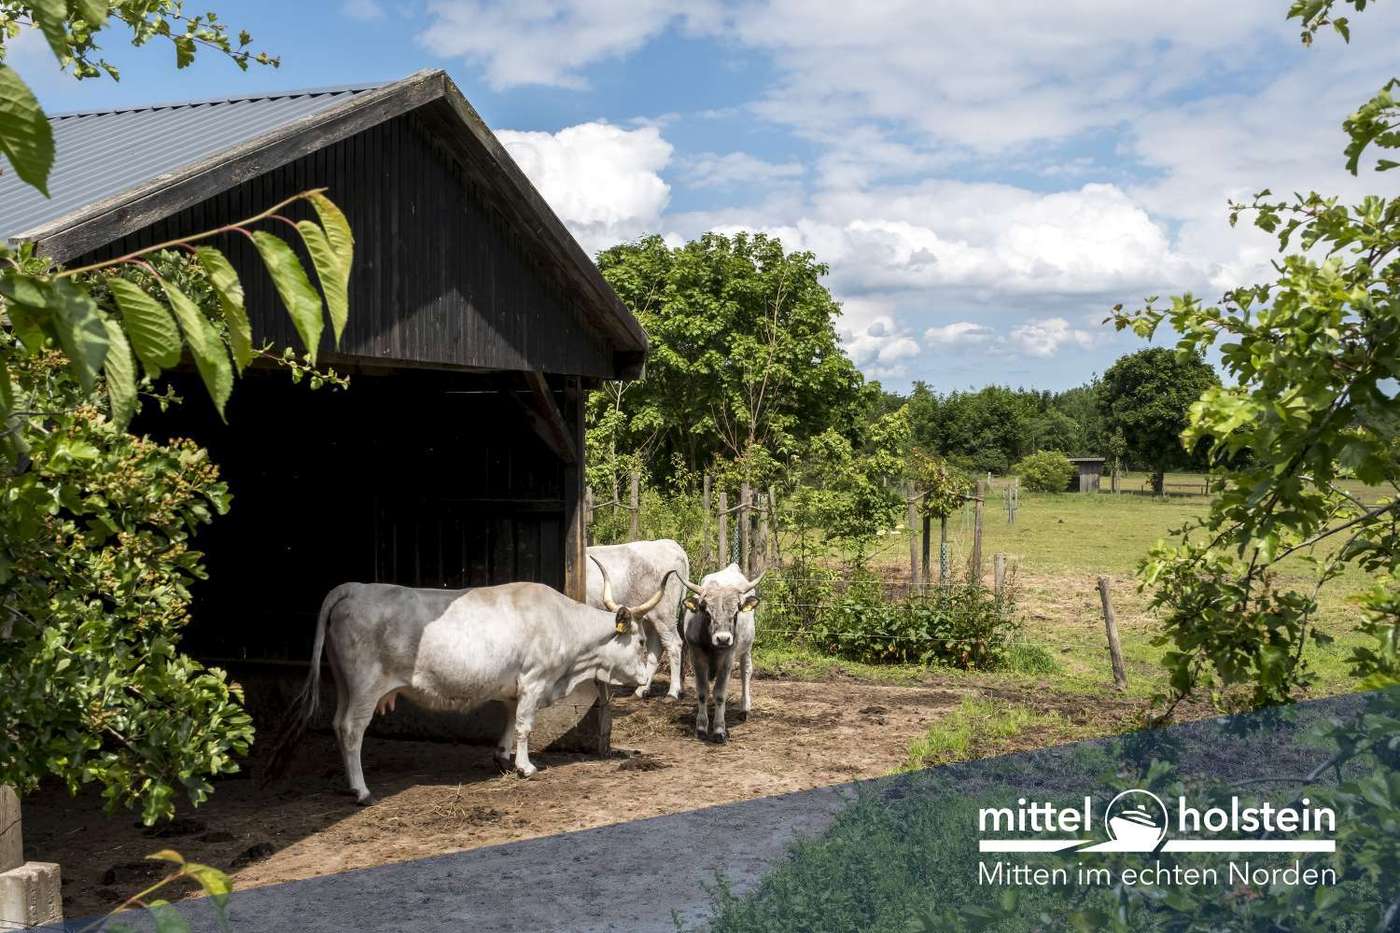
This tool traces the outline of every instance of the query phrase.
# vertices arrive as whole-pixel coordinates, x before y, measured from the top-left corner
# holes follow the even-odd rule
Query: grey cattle
[[[677,621],[677,614],[685,589],[681,581],[689,577],[690,569],[688,557],[683,547],[674,540],[662,539],[614,545],[589,546],[587,553],[591,559],[587,577],[587,601],[590,606],[602,608],[603,578],[596,567],[605,566],[612,584],[614,598],[625,603],[642,603],[661,585],[664,590],[663,599],[648,613],[659,634],[662,648],[670,666],[671,676],[668,697],[676,700],[684,690],[682,667],[682,639]],[[653,658],[646,677],[636,691],[637,697],[645,696],[660,665],[660,654]]]
[[[683,626],[685,648],[691,658],[697,686],[696,736],[722,743],[728,740],[725,716],[727,688],[735,657],[739,659],[741,671],[742,703],[741,712],[746,717],[750,710],[751,654],[755,633],[754,610],[758,603],[757,587],[764,574],[750,582],[736,564],[731,564],[723,570],[705,576],[698,586],[686,579],[682,583],[692,592],[685,602],[686,611]],[[708,717],[708,703],[712,681],[716,711],[712,722]]]
[[[536,771],[528,756],[528,741],[535,714],[586,682],[634,687],[648,674],[648,659],[657,655],[660,638],[647,614],[663,599],[664,584],[639,605],[629,607],[613,601],[605,570],[599,609],[575,601],[542,583],[514,583],[449,593],[383,584],[347,583],[329,592],[320,610],[308,678],[300,697],[300,728],[314,715],[319,695],[320,660],[324,649],[335,677],[337,700],[334,728],[352,791],[361,805],[372,800],[362,773],[360,754],[363,735],[376,709],[390,708],[400,693],[426,707],[467,711],[494,699],[506,703],[508,723],[495,752],[499,764],[507,765],[513,743],[515,768],[527,778]]]

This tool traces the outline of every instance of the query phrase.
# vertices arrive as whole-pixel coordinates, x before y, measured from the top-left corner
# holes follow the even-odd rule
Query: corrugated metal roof
[[[381,85],[364,85],[299,91],[231,99],[186,102],[113,110],[52,115],[57,158],[49,179],[50,199],[19,180],[8,168],[0,175],[0,238],[10,240],[87,205],[122,193],[157,177],[249,141],[293,121],[323,111]]]

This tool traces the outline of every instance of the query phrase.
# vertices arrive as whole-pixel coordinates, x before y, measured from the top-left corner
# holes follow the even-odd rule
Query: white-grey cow
[[[697,689],[696,736],[720,743],[727,741],[726,708],[727,687],[736,655],[740,663],[741,685],[741,714],[746,718],[750,710],[751,655],[755,634],[755,609],[758,603],[757,587],[764,574],[751,581],[744,576],[736,563],[706,576],[697,585],[684,578],[683,583],[692,593],[685,599],[684,639],[694,670]],[[711,682],[714,690],[715,712],[713,720],[709,719],[708,704]]]
[[[528,755],[528,741],[536,713],[591,680],[601,684],[634,687],[648,674],[648,660],[659,650],[659,636],[647,614],[663,599],[664,585],[638,606],[619,605],[613,600],[605,571],[600,599],[606,610],[582,604],[541,583],[515,583],[451,592],[378,584],[349,583],[336,587],[326,596],[319,614],[309,676],[299,699],[301,726],[315,713],[319,695],[320,660],[324,647],[336,680],[337,706],[333,724],[351,788],[361,805],[373,802],[362,773],[360,754],[364,733],[377,708],[390,708],[400,693],[424,707],[468,711],[494,699],[507,705],[506,728],[494,752],[499,765],[508,766],[512,743],[516,771],[527,777],[537,772]]]
[[[650,611],[649,616],[660,636],[661,645],[670,667],[671,678],[667,696],[676,700],[683,692],[682,653],[683,643],[676,617],[686,590],[681,581],[689,578],[690,569],[688,557],[683,547],[674,540],[661,539],[622,544],[593,546],[586,549],[590,560],[587,578],[587,603],[601,609],[604,581],[598,567],[605,566],[613,588],[613,598],[625,604],[645,602],[660,585],[664,591],[663,599]],[[636,690],[637,697],[645,696],[660,665],[660,653],[653,657],[646,678]]]

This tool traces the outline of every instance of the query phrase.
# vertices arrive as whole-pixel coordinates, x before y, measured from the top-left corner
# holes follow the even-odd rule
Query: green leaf
[[[90,390],[94,385],[108,348],[106,329],[95,302],[87,292],[67,279],[58,279],[49,284],[50,299],[49,308],[53,315],[53,325],[60,344],[70,361],[70,370],[84,388]]]
[[[333,333],[337,347],[348,316],[348,297],[346,289],[346,279],[337,256],[323,230],[311,221],[303,220],[296,223],[313,262],[331,321]]]
[[[111,277],[106,283],[113,295],[123,318],[130,341],[148,374],[153,378],[163,369],[172,368],[179,363],[182,353],[182,343],[176,323],[164,306],[134,283],[119,277]]]
[[[221,418],[224,418],[226,403],[232,392],[233,374],[228,352],[212,324],[195,303],[170,282],[162,280],[162,285],[191,350],[198,370]]]
[[[155,923],[156,933],[189,933],[190,929],[188,921],[170,904],[165,902],[152,902],[149,906],[149,911]]]
[[[312,285],[301,263],[289,245],[277,236],[263,231],[254,231],[252,238],[273,280],[279,294],[306,349],[310,361],[314,366],[323,327],[322,303],[320,295]]]
[[[313,206],[317,213],[326,236],[340,263],[344,275],[347,288],[353,265],[354,240],[352,231],[344,215],[336,205],[322,193],[314,192],[309,196]]]
[[[103,319],[110,346],[104,361],[104,371],[111,408],[111,419],[118,428],[125,429],[134,415],[137,407],[137,393],[135,373],[135,365],[126,335],[121,326],[115,320]]]
[[[46,38],[52,51],[62,64],[71,56],[67,39],[66,24],[68,12],[65,0],[31,0],[30,5],[35,23]]]
[[[108,17],[108,3],[104,0],[74,0],[74,5],[79,16],[94,30],[98,29],[106,24]]]
[[[211,247],[198,247],[196,251],[197,259],[205,270],[218,296],[223,315],[228,327],[232,354],[239,373],[245,369],[252,359],[252,339],[251,326],[244,304],[244,294],[237,272],[222,253]]]
[[[52,128],[32,92],[15,71],[0,63],[0,148],[18,177],[48,197],[47,182],[54,159],[54,146]]]

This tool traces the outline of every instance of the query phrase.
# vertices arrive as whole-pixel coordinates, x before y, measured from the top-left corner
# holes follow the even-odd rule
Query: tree
[[[130,436],[126,427],[145,403],[174,404],[176,399],[156,391],[160,375],[189,355],[220,415],[242,371],[260,354],[284,361],[300,376],[304,365],[254,345],[238,273],[213,244],[221,234],[251,238],[313,365],[327,316],[336,341],[346,323],[354,239],[342,213],[320,190],[296,195],[234,225],[80,268],[57,269],[29,248],[0,247],[0,580],[0,782],[28,791],[44,776],[56,776],[73,788],[98,782],[109,805],[138,806],[146,823],[172,814],[177,792],[199,803],[210,791],[209,777],[236,769],[234,757],[247,749],[253,731],[225,674],[178,653],[178,635],[187,620],[188,586],[204,572],[189,541],[196,528],[227,508],[228,493],[202,451],[187,443],[157,444]],[[276,60],[250,50],[246,32],[232,39],[214,13],[186,17],[178,0],[0,0],[0,30],[12,39],[23,26],[39,29],[61,64],[81,78],[118,73],[98,56],[97,36],[120,23],[137,45],[162,37],[175,45],[177,67],[186,66],[201,46],[225,53],[241,68]],[[17,176],[45,194],[55,152],[50,124],[29,89],[11,67],[0,63],[0,150]],[[263,227],[294,228],[312,260],[316,286],[288,242]],[[297,204],[318,219],[293,221],[284,215]]]
[[[1076,474],[1076,468],[1062,452],[1046,450],[1031,454],[1016,463],[1013,470],[1024,482],[1027,489],[1032,491],[1057,493],[1066,491],[1070,480]]]
[[[1128,459],[1149,466],[1154,472],[1154,486],[1159,495],[1162,491],[1163,474],[1169,470],[1202,465],[1201,454],[1182,446],[1181,437],[1188,425],[1188,409],[1206,390],[1219,384],[1219,378],[1198,353],[1175,353],[1167,348],[1152,347],[1119,358],[1104,374],[1099,402],[1110,435],[1120,434],[1125,441]]]
[[[868,385],[841,347],[834,327],[841,308],[820,281],[828,269],[807,252],[787,252],[780,241],[760,234],[727,236],[711,233],[676,248],[668,247],[658,235],[605,250],[597,259],[604,276],[646,327],[652,345],[644,380],[599,391],[590,398],[590,423],[608,426],[607,437],[595,433],[594,448],[646,452],[645,460],[665,470],[675,457],[691,472],[702,472],[720,459],[745,460],[761,450],[773,461],[790,458],[804,443],[833,429],[849,439],[864,412],[874,406],[879,387]]]

